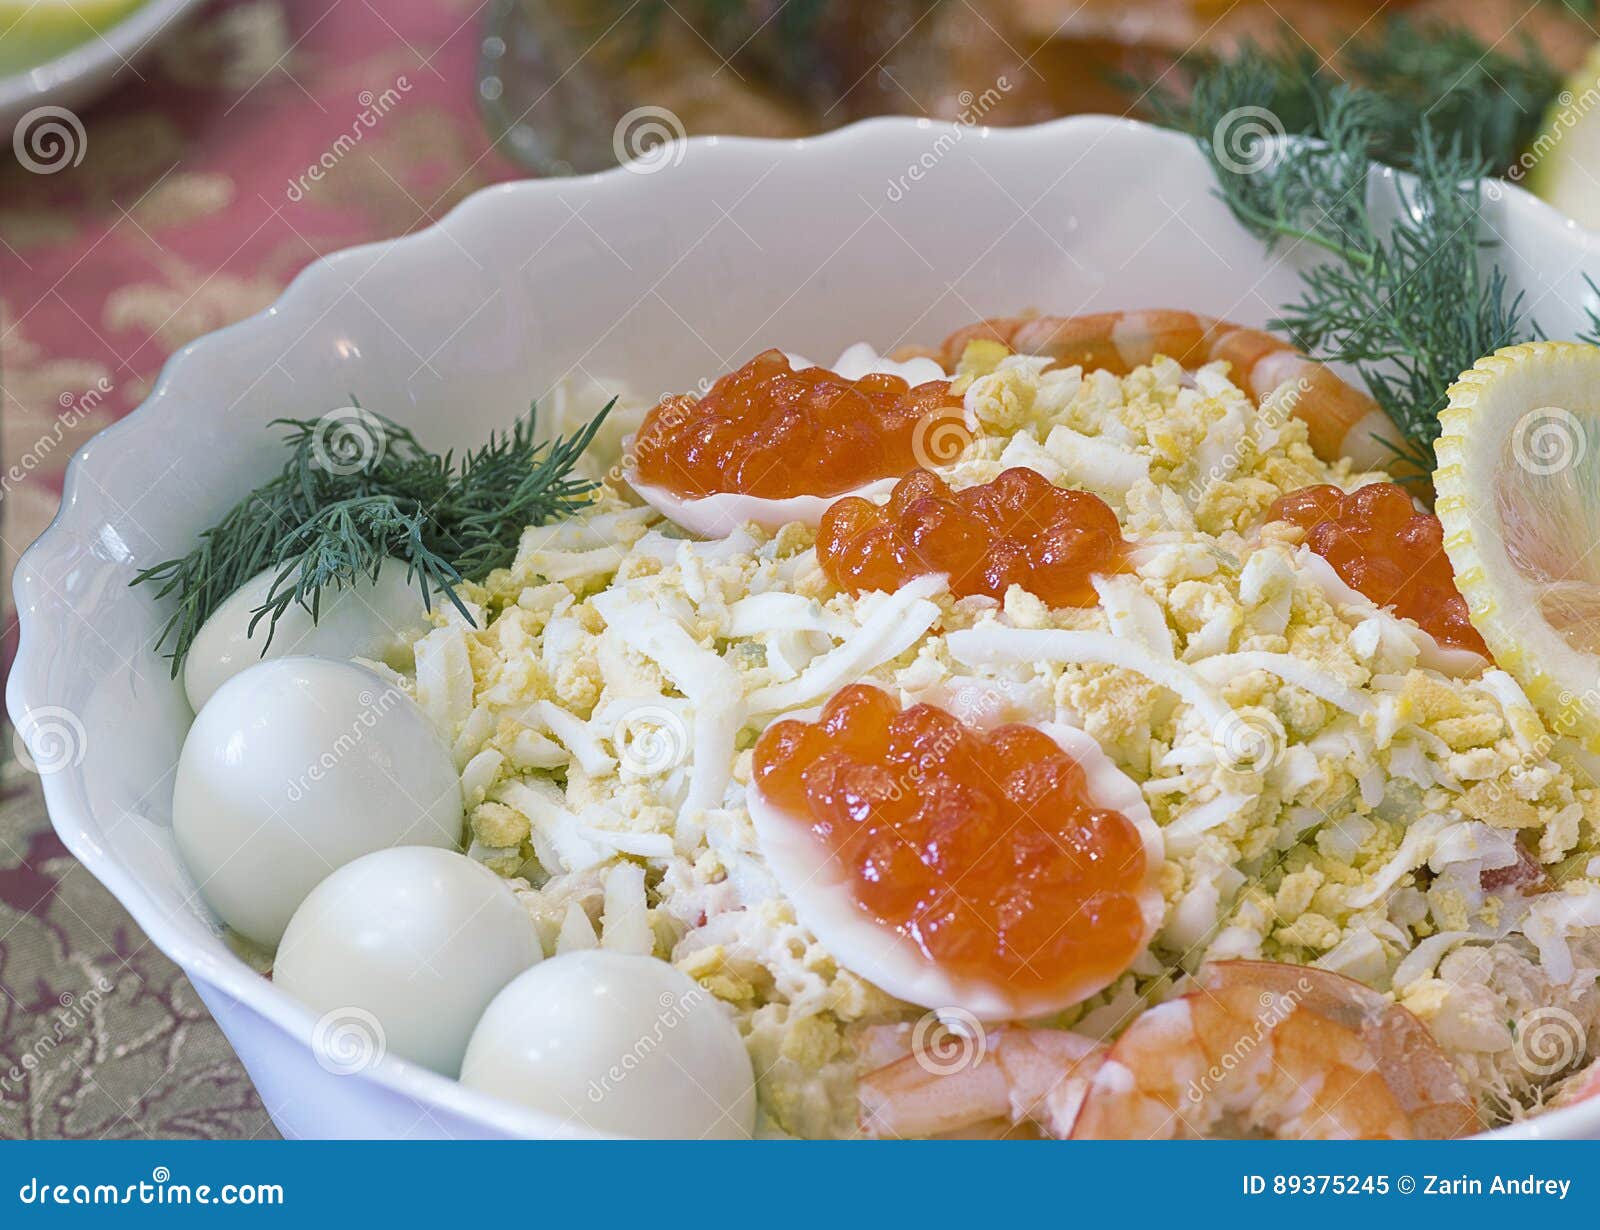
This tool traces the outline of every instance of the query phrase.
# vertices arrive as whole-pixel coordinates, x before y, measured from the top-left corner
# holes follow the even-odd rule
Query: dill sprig
[[[168,647],[174,677],[205,621],[240,586],[263,570],[277,569],[274,582],[249,627],[268,620],[268,645],[277,620],[294,604],[318,618],[323,592],[376,576],[385,558],[401,558],[429,610],[435,595],[442,594],[470,621],[470,614],[453,588],[464,580],[478,580],[513,561],[522,528],[571,514],[586,505],[597,483],[574,476],[574,467],[613,405],[609,403],[574,436],[536,443],[534,411],[461,458],[427,451],[407,428],[356,406],[342,417],[273,420],[272,426],[283,426],[289,455],[279,473],[238,502],[185,555],[141,570],[131,584],[157,584],[156,598],[177,594],[177,608],[160,633],[157,648]]]
[[[1376,32],[1344,46],[1332,67],[1287,29],[1274,45],[1246,43],[1223,56],[1202,51],[1190,53],[1171,71],[1146,82],[1130,78],[1124,84],[1138,92],[1141,108],[1157,122],[1194,131],[1190,101],[1197,90],[1229,92],[1246,85],[1254,103],[1270,108],[1286,133],[1314,135],[1335,91],[1342,85],[1358,86],[1369,96],[1367,121],[1373,159],[1409,170],[1418,156],[1417,136],[1426,125],[1436,144],[1474,151],[1496,172],[1511,166],[1536,131],[1544,111],[1562,87],[1562,77],[1526,38],[1511,48],[1487,45],[1467,30],[1437,20],[1420,22],[1393,16]]]
[[[1321,258],[1302,273],[1302,293],[1271,322],[1317,358],[1353,365],[1399,432],[1382,443],[1410,468],[1425,475],[1433,469],[1432,446],[1448,386],[1485,353],[1540,334],[1498,268],[1485,260],[1488,243],[1480,217],[1480,184],[1491,165],[1486,143],[1509,161],[1506,115],[1498,104],[1485,108],[1455,94],[1469,89],[1449,78],[1437,82],[1441,130],[1418,96],[1387,94],[1333,79],[1305,54],[1249,49],[1194,72],[1186,96],[1156,95],[1156,115],[1194,134],[1216,177],[1218,194],[1242,224],[1271,247],[1297,243],[1318,250]],[[1392,85],[1401,69],[1437,71],[1458,60],[1471,36],[1449,35],[1437,60],[1429,60],[1412,40],[1380,62],[1363,60],[1369,74]],[[1399,208],[1383,209],[1373,185],[1374,159],[1399,161],[1411,174],[1397,183]],[[1265,113],[1277,122],[1253,128],[1237,120]],[[1414,27],[1400,24],[1407,40],[1423,37]],[[1273,141],[1268,130],[1281,128],[1287,137]]]

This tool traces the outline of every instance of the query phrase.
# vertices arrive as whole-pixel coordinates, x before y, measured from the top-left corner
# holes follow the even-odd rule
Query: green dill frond
[[[1485,353],[1541,334],[1490,255],[1491,243],[1480,216],[1481,177],[1514,157],[1528,113],[1536,123],[1541,94],[1556,89],[1553,76],[1530,51],[1522,58],[1491,52],[1467,34],[1390,22],[1391,41],[1373,40],[1348,53],[1352,73],[1386,90],[1341,82],[1299,52],[1251,48],[1193,69],[1187,95],[1165,92],[1155,106],[1194,136],[1216,179],[1217,193],[1244,227],[1273,248],[1295,243],[1319,251],[1322,258],[1302,273],[1302,293],[1271,322],[1317,359],[1353,366],[1398,430],[1383,445],[1421,474],[1433,469],[1432,446],[1448,386]],[[1376,162],[1400,163],[1411,175],[1398,182],[1399,208],[1383,208],[1374,180]],[[1285,139],[1247,128],[1240,149],[1237,116],[1264,113]],[[1508,91],[1487,89],[1484,73],[1503,73]]]
[[[176,595],[177,608],[159,633],[158,648],[167,648],[175,677],[206,619],[241,585],[263,571],[277,569],[265,602],[253,614],[250,630],[266,619],[269,645],[276,621],[294,604],[318,618],[323,594],[364,578],[375,579],[385,558],[402,559],[428,607],[441,594],[470,620],[470,614],[454,590],[464,580],[478,580],[513,561],[523,527],[571,515],[591,499],[597,483],[577,476],[575,467],[614,404],[614,399],[575,435],[536,444],[535,410],[456,463],[452,454],[429,453],[408,429],[357,406],[362,447],[347,459],[329,458],[329,419],[279,419],[288,456],[280,472],[234,505],[188,554],[144,569],[130,583],[154,585],[157,599]]]
[[[1438,20],[1418,21],[1394,15],[1374,33],[1349,43],[1330,67],[1287,26],[1273,44],[1246,43],[1225,56],[1194,52],[1149,84],[1127,83],[1139,97],[1139,108],[1154,121],[1202,136],[1195,109],[1204,95],[1268,109],[1287,134],[1315,135],[1335,93],[1344,85],[1358,86],[1367,97],[1371,157],[1387,164],[1410,169],[1416,161],[1418,135],[1426,125],[1436,143],[1474,152],[1497,172],[1511,166],[1536,131],[1546,107],[1561,88],[1562,78],[1529,40],[1490,47],[1468,31]]]

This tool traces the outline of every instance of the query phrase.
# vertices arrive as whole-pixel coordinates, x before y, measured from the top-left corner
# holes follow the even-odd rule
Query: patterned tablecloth
[[[0,172],[0,369],[4,387],[1,497],[7,602],[13,559],[53,516],[66,460],[87,437],[140,403],[174,348],[268,305],[301,267],[328,251],[426,226],[469,192],[519,172],[488,147],[471,95],[483,0],[233,0],[206,7],[110,95],[82,113],[83,141],[53,169],[48,154],[34,171],[8,158]],[[231,1051],[188,983],[52,834],[35,778],[17,769],[0,790],[0,1137],[244,1137],[274,1134],[270,1121]]]

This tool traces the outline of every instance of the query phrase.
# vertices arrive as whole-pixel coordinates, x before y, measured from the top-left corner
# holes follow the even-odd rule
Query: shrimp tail
[[[1012,1135],[1018,1127],[1033,1126],[1045,1135],[1061,1139],[1069,1136],[1104,1048],[1093,1040],[1067,1031],[1008,1026],[985,1033],[980,1040],[969,1040],[960,1059],[946,1064],[940,1056],[918,1053],[905,1054],[864,1075],[859,1082],[860,1129],[865,1136],[885,1138]],[[876,1058],[885,1053],[881,1039],[868,1039],[860,1051]]]

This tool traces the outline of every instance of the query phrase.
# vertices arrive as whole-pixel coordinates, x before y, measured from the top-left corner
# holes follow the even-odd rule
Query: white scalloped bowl
[[[477,442],[571,373],[606,374],[645,390],[683,389],[772,345],[807,354],[834,354],[851,341],[934,341],[975,318],[1034,306],[1057,313],[1140,306],[1184,307],[1259,325],[1296,292],[1294,255],[1267,256],[1214,198],[1206,165],[1187,139],[1128,121],[1083,116],[1029,129],[992,130],[883,119],[805,141],[694,140],[653,174],[623,169],[588,178],[507,184],[477,193],[428,231],[316,261],[269,310],[182,349],[143,407],[84,446],[69,467],[61,513],[17,567],[21,644],[6,694],[13,721],[48,742],[44,791],[59,836],[190,978],[228,1036],[285,1136],[570,1136],[576,1129],[486,1097],[392,1057],[351,1076],[324,1071],[311,1050],[312,1015],[234,956],[175,853],[171,825],[172,774],[190,712],[152,644],[167,610],[129,580],[141,565],[183,553],[203,527],[276,466],[280,448],[265,424],[280,413],[322,413],[354,397],[414,428],[432,446]],[[1579,265],[1600,273],[1599,240],[1515,188],[1490,207],[1507,273],[1554,337],[1576,330],[1590,301]],[[1516,1130],[1521,1136],[1600,1136],[1600,1103],[1546,1116]]]

